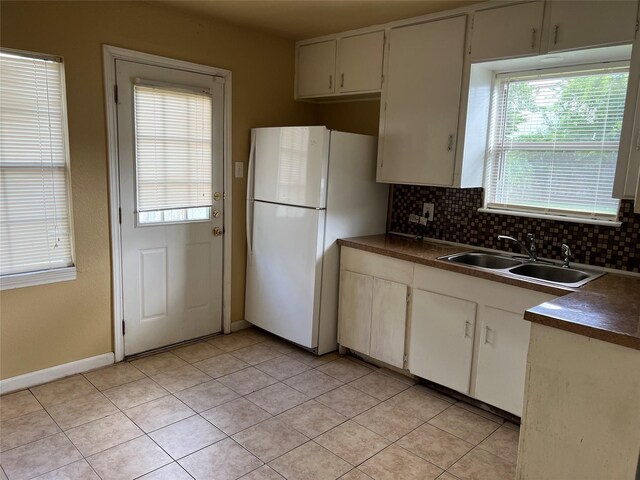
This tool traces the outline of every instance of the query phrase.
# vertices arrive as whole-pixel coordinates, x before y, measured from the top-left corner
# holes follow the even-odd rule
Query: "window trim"
[[[73,212],[73,201],[71,179],[70,152],[66,82],[66,75],[64,57],[60,56],[9,48],[0,47],[0,52],[18,56],[56,62],[60,64],[60,86],[62,98],[61,107],[62,132],[65,145],[65,169],[67,197],[67,206],[69,218],[69,237],[71,265],[44,270],[40,270],[0,275],[0,291],[19,288],[76,280],[77,276],[75,244],[75,234]]]
[[[560,221],[618,227],[622,225],[620,218],[620,199],[618,199],[618,209],[615,215],[593,214],[570,211],[552,210],[531,206],[525,206],[519,207],[500,204],[490,202],[490,165],[492,161],[489,149],[496,126],[493,118],[494,106],[497,100],[496,96],[499,92],[497,86],[504,78],[509,78],[514,76],[536,78],[542,76],[554,76],[561,77],[568,74],[588,75],[588,71],[600,68],[607,69],[630,68],[630,60],[614,60],[572,65],[530,69],[494,71],[491,76],[491,88],[489,113],[487,133],[487,139],[484,156],[483,191],[483,206],[477,210],[482,213],[492,213],[504,215]],[[620,149],[620,142],[618,141],[616,150]]]

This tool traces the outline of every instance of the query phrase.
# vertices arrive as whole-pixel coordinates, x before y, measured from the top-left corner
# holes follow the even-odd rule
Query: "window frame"
[[[611,226],[616,227],[622,225],[620,218],[620,202],[618,198],[618,207],[615,216],[599,215],[556,209],[546,209],[542,207],[528,206],[522,206],[522,208],[492,204],[491,200],[491,175],[493,156],[490,152],[496,126],[494,120],[495,106],[500,99],[495,97],[500,94],[499,84],[506,78],[547,75],[561,77],[576,72],[612,68],[625,68],[629,71],[630,65],[630,60],[619,60],[617,61],[602,61],[590,63],[527,69],[511,71],[507,70],[497,70],[492,73],[491,78],[487,138],[484,157],[483,191],[484,189],[483,207],[478,210],[479,212],[568,222]],[[619,150],[619,141],[615,152]]]
[[[63,139],[65,148],[64,152],[67,204],[69,224],[70,266],[0,275],[0,291],[75,280],[77,276],[77,268],[75,246],[75,238],[73,214],[73,204],[71,180],[69,133],[68,126],[68,113],[64,57],[60,56],[0,47],[0,52],[21,57],[52,61],[60,64],[61,119]]]

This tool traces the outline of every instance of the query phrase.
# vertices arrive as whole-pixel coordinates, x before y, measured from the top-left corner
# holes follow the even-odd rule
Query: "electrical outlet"
[[[422,212],[423,217],[427,217],[427,221],[433,221],[434,215],[434,204],[432,203],[425,203],[427,202],[423,203],[423,214]]]
[[[419,223],[424,226],[426,226],[428,221],[428,218],[423,216],[420,216],[419,219]]]
[[[410,214],[409,217],[409,222],[412,223],[419,223],[420,219],[420,218],[418,215],[414,214]]]

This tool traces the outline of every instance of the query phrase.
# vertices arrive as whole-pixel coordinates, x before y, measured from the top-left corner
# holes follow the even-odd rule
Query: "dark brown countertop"
[[[474,250],[470,247],[462,247],[430,242],[418,242],[412,239],[393,235],[375,235],[337,240],[339,245],[358,249],[425,265],[457,272],[554,295],[560,297],[526,311],[524,316],[526,320],[627,347],[640,350],[640,278],[613,274],[608,274],[596,279],[579,289],[558,287],[533,281],[527,281],[512,277],[505,274],[439,260],[437,257]]]

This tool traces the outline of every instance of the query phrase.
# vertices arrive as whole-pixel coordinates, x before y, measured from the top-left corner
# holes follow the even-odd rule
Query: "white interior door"
[[[125,356],[221,331],[222,322],[223,213],[223,79],[213,76],[117,60],[116,65],[117,84],[118,144],[121,220],[122,271]]]

